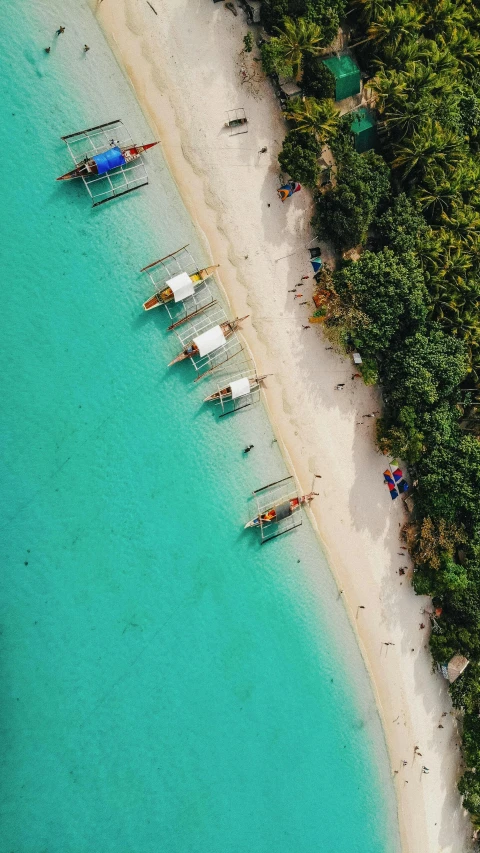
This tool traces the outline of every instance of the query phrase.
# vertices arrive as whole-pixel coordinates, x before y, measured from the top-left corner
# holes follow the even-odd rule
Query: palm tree
[[[408,42],[415,39],[421,31],[424,21],[424,15],[412,3],[387,8],[381,16],[371,23],[367,31],[367,39],[386,48],[398,49],[403,42]]]
[[[410,176],[414,183],[420,180],[431,170],[435,167],[441,167],[445,172],[452,171],[461,161],[464,156],[462,141],[453,131],[443,129],[437,121],[427,118],[420,130],[414,133],[411,138],[393,146],[395,158],[392,164],[393,168],[401,170],[405,178]]]
[[[289,111],[286,114],[287,118],[294,122],[298,131],[314,135],[319,142],[325,143],[331,140],[336,134],[340,120],[340,114],[332,100],[326,99],[320,102],[310,96],[303,99],[299,98],[292,101]]]
[[[428,173],[414,194],[415,197],[423,211],[428,214],[430,221],[435,222],[441,219],[442,215],[450,210],[452,205],[459,197],[459,190],[456,175],[451,177],[447,177],[442,169],[435,168]]]
[[[406,82],[402,74],[390,69],[389,70],[381,69],[368,83],[368,87],[372,89],[376,97],[376,105],[380,113],[382,114],[387,104],[392,103],[398,105],[407,101],[408,95]]]
[[[480,39],[463,27],[456,27],[449,37],[442,33],[438,34],[437,38],[437,42],[441,48],[449,51],[455,58],[461,71],[468,74],[477,70],[480,53]]]
[[[444,213],[442,219],[445,225],[448,225],[450,230],[463,242],[471,246],[475,246],[478,242],[480,231],[480,213],[472,207],[466,205],[459,201],[452,203],[452,208],[450,214]]]
[[[299,18],[295,21],[290,18],[285,18],[283,22],[283,30],[276,28],[278,33],[277,45],[285,63],[292,67],[294,75],[297,80],[301,79],[304,54],[315,56],[319,55],[322,51],[321,43],[323,39],[321,28],[316,24],[304,18]]]
[[[385,128],[397,141],[401,141],[405,136],[411,137],[416,132],[418,132],[425,119],[426,105],[426,99],[424,98],[417,101],[412,100],[398,104],[393,103],[389,103],[384,110],[383,117],[383,124]]]
[[[425,0],[424,5],[426,16],[425,24],[429,34],[433,39],[437,34],[444,33],[449,39],[456,27],[460,27],[468,28],[471,23],[471,15],[465,5],[456,2],[456,0]]]
[[[384,13],[386,4],[385,0],[352,0],[351,4],[352,8],[350,11],[356,10],[360,13],[360,17],[368,24],[379,17]]]

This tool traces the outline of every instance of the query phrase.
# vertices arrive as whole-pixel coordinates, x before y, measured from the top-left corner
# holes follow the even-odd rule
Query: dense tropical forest
[[[283,171],[312,189],[315,199],[314,232],[334,246],[337,259],[334,271],[323,270],[321,286],[327,297],[322,308],[325,328],[346,349],[357,349],[362,353],[364,381],[381,385],[385,410],[376,430],[380,449],[407,462],[413,484],[411,516],[404,533],[415,568],[413,582],[416,592],[432,596],[436,617],[430,643],[434,662],[443,664],[456,654],[464,655],[471,663],[450,689],[454,706],[462,711],[465,772],[458,785],[476,826],[480,826],[480,14],[479,0],[350,0],[262,0],[263,23],[271,37],[261,48],[266,73],[293,77],[302,85],[303,97],[287,103],[288,130],[279,159]],[[376,149],[359,155],[352,146],[351,115],[341,117],[334,101],[334,78],[322,62],[341,25],[362,72],[366,95],[378,121]],[[335,178],[330,188],[320,189],[320,154],[327,144],[335,156]],[[356,261],[345,260],[345,252],[357,246]]]

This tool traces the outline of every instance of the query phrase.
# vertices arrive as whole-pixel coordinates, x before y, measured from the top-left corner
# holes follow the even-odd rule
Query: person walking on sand
[[[306,330],[312,328],[308,325],[303,325],[302,323],[302,329]]]
[[[252,444],[248,446],[243,450],[244,454],[246,454],[250,452],[254,447],[254,445]]]
[[[65,27],[61,25],[56,32],[56,34],[57,36],[64,33],[65,31]]]
[[[261,154],[266,153],[267,151],[267,147],[265,146],[261,148],[258,153]]]

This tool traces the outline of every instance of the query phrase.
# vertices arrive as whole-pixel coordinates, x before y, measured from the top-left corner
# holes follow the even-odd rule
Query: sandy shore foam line
[[[403,851],[411,853],[446,851],[462,853],[470,847],[471,828],[455,786],[460,772],[457,728],[445,682],[433,672],[420,610],[430,602],[414,595],[407,577],[397,573],[406,560],[399,550],[399,530],[404,521],[402,502],[391,503],[383,482],[384,459],[374,447],[374,418],[362,417],[380,408],[378,393],[351,379],[352,364],[329,349],[319,327],[302,328],[311,312],[312,278],[302,282],[302,300],[287,292],[306,275],[311,275],[307,246],[310,240],[311,197],[303,190],[283,205],[277,198],[278,174],[277,156],[286,128],[268,82],[263,79],[258,62],[248,59],[257,81],[241,84],[242,40],[248,29],[241,11],[236,18],[221,5],[203,0],[151,0],[157,14],[142,0],[92,0],[94,11],[145,112],[158,135],[182,197],[205,242],[206,251],[220,267],[220,277],[234,313],[253,316],[243,334],[254,355],[259,373],[274,373],[265,395],[274,427],[305,491],[311,488],[313,473],[323,475],[316,487],[320,494],[313,507],[314,520],[354,627],[372,682],[386,737],[396,788]],[[226,109],[245,107],[249,121],[249,133],[231,137],[223,127]],[[421,774],[422,763],[429,767],[429,775]],[[423,757],[414,756],[417,745]]]

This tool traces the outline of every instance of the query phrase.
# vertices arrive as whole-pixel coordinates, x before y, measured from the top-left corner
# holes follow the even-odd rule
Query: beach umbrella
[[[317,257],[310,260],[313,268],[314,273],[317,274],[321,269],[323,265],[323,262],[321,258]]]
[[[394,480],[392,478],[391,472],[387,469],[384,473],[384,480],[387,485],[389,489],[392,500],[395,500],[398,496],[398,492],[395,486]]]
[[[290,181],[278,189],[277,192],[282,202],[297,192],[301,189],[301,184],[294,181]]]
[[[403,472],[397,465],[394,469],[393,465],[395,464],[393,461],[391,467],[392,471],[394,480],[400,493],[404,493],[409,489],[408,484],[403,477]]]

